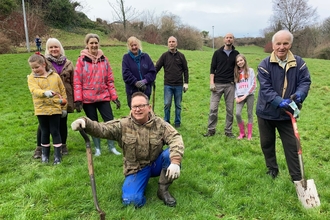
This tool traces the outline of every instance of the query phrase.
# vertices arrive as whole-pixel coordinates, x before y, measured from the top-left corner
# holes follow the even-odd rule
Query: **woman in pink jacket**
[[[106,122],[114,119],[110,102],[113,101],[118,109],[120,108],[120,103],[114,84],[114,78],[110,63],[99,48],[99,36],[95,34],[87,34],[85,38],[86,49],[82,50],[76,64],[74,75],[74,92],[75,108],[79,111],[84,110],[87,117],[94,121],[98,121],[97,109],[100,113],[105,123]],[[101,155],[100,138],[92,137],[96,149],[95,156]],[[108,140],[108,147],[111,152],[117,155],[121,155],[115,148],[113,140]]]

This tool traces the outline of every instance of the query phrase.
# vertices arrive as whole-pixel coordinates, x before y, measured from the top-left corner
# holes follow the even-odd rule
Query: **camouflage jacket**
[[[151,165],[152,162],[156,160],[163,150],[163,145],[168,145],[170,149],[170,155],[171,163],[180,163],[184,153],[184,146],[182,136],[168,123],[161,118],[151,113],[149,121],[142,125],[136,122],[132,116],[127,117],[122,119],[99,123],[91,120],[86,117],[82,118],[86,121],[86,132],[91,135],[96,137],[113,140],[116,140],[123,151],[124,175],[134,174],[146,166]]]

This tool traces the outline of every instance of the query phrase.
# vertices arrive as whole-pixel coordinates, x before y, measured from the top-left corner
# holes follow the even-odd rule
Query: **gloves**
[[[78,112],[82,112],[81,111],[83,107],[83,103],[80,101],[78,101],[74,103],[76,111]]]
[[[302,99],[300,93],[296,93],[292,95],[291,94],[290,98],[297,103],[302,103]]]
[[[48,90],[44,92],[44,95],[49,98],[54,96],[55,93],[51,90]]]
[[[171,163],[169,167],[167,169],[166,173],[166,177],[171,181],[175,179],[179,178],[180,174],[180,166],[176,164]]]
[[[146,89],[146,85],[145,84],[147,83],[146,79],[142,79],[144,80],[137,81],[135,84],[136,87],[140,89],[139,90],[144,92]]]
[[[290,108],[289,104],[293,101],[290,99],[283,99],[279,105],[280,108],[286,108],[286,109]]]
[[[188,89],[188,83],[184,83],[183,88],[184,94]]]
[[[80,129],[81,128],[85,129],[84,128],[86,127],[86,123],[84,119],[78,119],[74,121],[73,121],[71,125],[72,130],[76,131]]]
[[[215,92],[216,90],[215,84],[210,84],[210,91]]]
[[[62,113],[61,118],[65,118],[67,115],[67,111],[66,110],[62,110]]]
[[[121,105],[121,104],[118,98],[115,100],[112,101],[116,104],[116,109],[120,109]]]

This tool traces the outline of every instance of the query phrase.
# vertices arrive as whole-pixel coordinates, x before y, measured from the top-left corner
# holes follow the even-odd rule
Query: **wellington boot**
[[[51,147],[44,147],[43,145],[42,150],[42,155],[41,160],[42,158],[42,163],[47,163],[49,162],[50,148]]]
[[[116,150],[115,145],[113,140],[107,140],[108,144],[108,147],[109,151],[116,155],[121,155],[121,153]]]
[[[41,158],[42,154],[42,147],[41,146],[37,146],[34,152],[33,158],[36,159],[37,159]]]
[[[169,186],[171,185],[173,181],[169,181],[167,177],[166,176],[166,169],[162,169],[159,179],[157,195],[159,199],[163,200],[165,205],[172,207],[176,206],[176,201],[174,197],[172,197],[168,190]]]
[[[62,157],[61,151],[61,147],[54,147],[54,163],[52,164],[56,165],[61,163],[62,159],[61,157]]]
[[[239,129],[240,133],[240,135],[236,138],[239,139],[243,139],[246,135],[245,134],[245,130],[244,123],[242,120],[242,122],[238,124]]]
[[[95,156],[100,156],[101,154],[101,146],[100,148],[101,143],[100,138],[94,137],[92,135],[92,139],[95,147]]]
[[[251,140],[252,139],[252,135],[253,125],[252,123],[248,123],[247,125],[248,131],[248,138],[246,139]]]

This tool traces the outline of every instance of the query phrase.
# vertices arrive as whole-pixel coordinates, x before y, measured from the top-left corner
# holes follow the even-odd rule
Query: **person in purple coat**
[[[127,41],[128,53],[123,56],[122,63],[122,74],[126,89],[127,101],[128,107],[131,108],[130,104],[131,102],[131,97],[133,93],[140,91],[147,95],[149,99],[152,91],[152,86],[156,78],[156,72],[155,67],[151,59],[147,53],[142,52],[142,47],[141,42],[137,37],[131,36]]]

